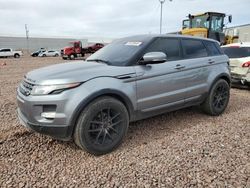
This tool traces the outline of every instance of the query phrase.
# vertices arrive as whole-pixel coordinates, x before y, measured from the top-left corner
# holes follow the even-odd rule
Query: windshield
[[[196,16],[192,19],[191,28],[209,28],[209,24],[208,15],[202,15],[200,16]]]
[[[226,55],[230,58],[237,58],[250,57],[250,47],[223,47],[222,49]]]
[[[190,20],[186,19],[188,20],[183,20],[183,24],[182,29],[190,28]]]
[[[99,50],[88,58],[87,61],[92,61],[109,62],[106,64],[117,66],[123,66],[127,65],[146,44],[147,42],[140,40],[141,39],[136,40],[136,38],[132,38],[133,39],[129,40],[130,38],[125,38],[127,39],[123,39],[117,40]]]

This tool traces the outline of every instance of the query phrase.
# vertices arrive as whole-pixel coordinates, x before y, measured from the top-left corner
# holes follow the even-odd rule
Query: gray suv
[[[206,113],[214,116],[221,115],[227,106],[230,94],[230,85],[229,60],[227,56],[223,54],[218,43],[213,40],[177,35],[140,35],[116,40],[91,56],[84,62],[65,63],[50,66],[27,73],[17,90],[18,114],[20,120],[23,125],[40,133],[46,134],[61,140],[68,140],[72,138],[79,147],[95,155],[101,155],[112,151],[120,145],[127,131],[129,123],[163,113],[199,104]]]

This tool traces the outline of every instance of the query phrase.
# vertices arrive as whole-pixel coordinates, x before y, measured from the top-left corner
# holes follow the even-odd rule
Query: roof
[[[228,29],[236,28],[241,27],[245,27],[250,26],[250,22],[249,24],[245,24],[232,26],[225,28],[225,30]]]
[[[154,38],[160,38],[158,37],[165,38],[182,38],[187,39],[185,38],[190,39],[198,39],[216,42],[218,41],[212,39],[200,37],[194,36],[185,35],[177,34],[146,34],[144,35],[139,35],[131,36],[123,38],[124,39],[133,40],[137,40],[148,41]]]
[[[191,16],[199,16],[207,14],[211,15],[209,14],[221,15],[225,16],[225,13],[215,12],[203,12],[205,13],[195,14]]]

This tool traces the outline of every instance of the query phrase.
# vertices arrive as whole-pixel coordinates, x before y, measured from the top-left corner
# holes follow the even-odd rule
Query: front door
[[[144,112],[148,112],[165,108],[173,106],[180,106],[184,104],[185,93],[186,83],[186,78],[185,67],[181,63],[181,56],[180,43],[179,39],[173,38],[158,38],[145,50],[144,54],[148,52],[162,52],[166,53],[167,57],[167,61],[163,63],[156,64],[140,65],[134,66],[137,74],[137,104],[138,110]]]

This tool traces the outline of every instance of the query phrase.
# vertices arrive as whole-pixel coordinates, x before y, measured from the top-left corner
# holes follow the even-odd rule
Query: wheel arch
[[[132,120],[135,118],[134,115],[134,108],[132,103],[130,99],[125,94],[120,91],[111,89],[104,89],[94,93],[88,97],[86,99],[82,100],[73,113],[73,115],[70,121],[70,135],[72,136],[74,132],[76,124],[81,113],[87,105],[88,105],[93,101],[98,98],[106,96],[109,96],[114,98],[118,100],[123,103],[127,110],[129,115],[129,119]]]
[[[223,73],[219,75],[214,79],[214,80],[210,88],[212,87],[212,85],[220,79],[224,79],[226,81],[228,81],[226,82],[230,85],[228,86],[231,86],[231,80],[230,75]]]
[[[230,75],[225,73],[220,73],[222,74],[217,75],[209,85],[206,95],[204,95],[204,98],[206,98],[209,94],[213,86],[219,79],[223,79],[223,80],[227,81],[227,82],[231,88],[231,79]]]

